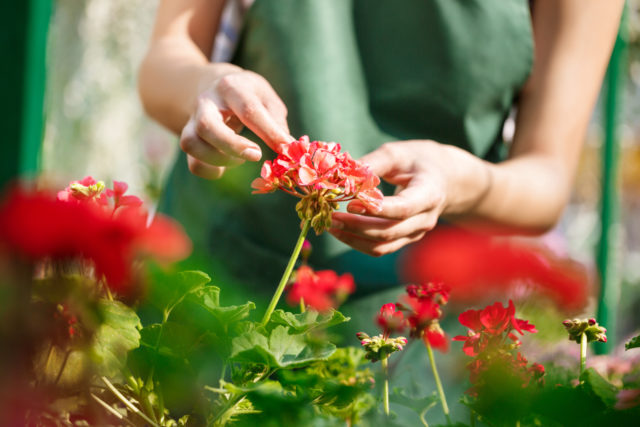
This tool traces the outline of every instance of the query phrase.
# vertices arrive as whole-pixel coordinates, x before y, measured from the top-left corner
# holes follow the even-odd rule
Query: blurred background
[[[176,154],[177,138],[146,118],[139,102],[136,87],[137,69],[147,47],[157,0],[56,0],[50,10],[50,21],[46,37],[45,116],[40,167],[50,179],[63,182],[90,174],[105,181],[115,179],[128,181],[132,194],[142,195],[150,202],[157,200],[169,166]],[[607,234],[607,280],[622,286],[614,287],[609,299],[621,303],[613,316],[618,318],[620,337],[633,332],[634,326],[640,323],[640,188],[640,105],[640,0],[629,0],[622,34],[621,69],[617,83],[620,91],[611,113],[618,124],[616,139],[620,154],[613,153],[618,165],[611,187],[619,191],[619,205],[610,202],[612,223]],[[555,249],[587,265],[595,275],[601,226],[601,192],[603,184],[603,144],[606,132],[606,91],[604,91],[591,123],[572,200],[560,225],[545,240]]]

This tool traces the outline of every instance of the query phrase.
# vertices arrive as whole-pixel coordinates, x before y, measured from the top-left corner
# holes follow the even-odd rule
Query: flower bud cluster
[[[569,336],[569,339],[579,344],[581,341],[582,334],[585,334],[587,338],[587,342],[607,342],[606,332],[606,328],[600,326],[594,318],[587,319],[568,319],[563,321],[563,325],[567,331]]]
[[[382,334],[371,337],[367,334],[363,332],[355,334],[360,341],[366,352],[365,358],[373,362],[383,359],[385,359],[394,352],[403,350],[408,341],[405,337],[386,337]]]

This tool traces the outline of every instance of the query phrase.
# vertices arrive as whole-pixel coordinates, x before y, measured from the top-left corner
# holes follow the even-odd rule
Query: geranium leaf
[[[141,323],[136,313],[129,307],[117,301],[100,300],[98,304],[98,311],[103,320],[94,337],[91,347],[91,354],[101,375],[115,376],[125,364],[127,353],[131,350],[137,348],[140,342],[140,333]]]
[[[185,325],[178,323],[169,321],[162,324],[156,324],[146,327],[141,330],[141,346],[161,356],[176,358],[180,359],[186,358],[193,347],[200,339],[197,333]]]
[[[351,320],[335,309],[325,314],[320,314],[314,310],[308,310],[303,313],[295,314],[279,309],[273,312],[270,322],[279,325],[284,325],[289,327],[291,333],[301,334],[305,333],[311,329],[320,328],[328,328]]]
[[[636,336],[631,339],[626,343],[625,344],[625,350],[629,350],[633,348],[637,348],[640,347],[640,335]]]
[[[168,273],[158,268],[153,268],[150,273],[151,285],[148,299],[148,303],[160,310],[167,317],[175,306],[184,298],[191,293],[204,288],[211,280],[207,274],[199,271],[187,271],[176,273]],[[219,288],[211,286],[210,288],[218,291],[211,291],[208,295],[212,304],[218,305]]]
[[[605,379],[596,371],[592,368],[589,368],[584,371],[580,377],[580,379],[583,383],[583,387],[585,391],[593,394],[599,398],[606,406],[613,406],[617,401],[617,394],[619,390],[617,387],[610,383]]]
[[[263,364],[275,368],[288,368],[301,366],[313,361],[327,359],[335,350],[335,345],[326,342],[319,345],[309,345],[301,335],[290,335],[286,327],[278,326],[270,332],[269,337],[256,330],[247,332],[232,341],[231,359],[238,362]]]

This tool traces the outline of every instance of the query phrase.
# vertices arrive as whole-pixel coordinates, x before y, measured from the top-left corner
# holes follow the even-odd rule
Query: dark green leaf
[[[291,332],[299,334],[305,333],[311,329],[320,328],[328,328],[351,320],[338,311],[333,310],[325,314],[320,314],[314,310],[308,310],[303,313],[295,314],[278,309],[272,315],[270,322],[279,325],[284,325],[289,327]]]
[[[617,394],[619,390],[617,387],[610,383],[605,379],[596,371],[592,368],[588,368],[583,373],[579,379],[583,382],[582,386],[584,390],[596,396],[607,406],[613,406],[617,401]]]
[[[129,351],[138,347],[140,340],[140,330],[141,326],[139,318],[131,308],[117,301],[100,300],[98,304],[98,310],[103,320],[94,337],[91,347],[91,354],[95,361],[100,374],[114,377],[126,363],[126,356]]]
[[[233,340],[231,359],[238,362],[263,364],[273,368],[290,368],[300,366],[313,361],[326,359],[335,351],[335,347],[332,343],[310,346],[301,335],[289,335],[286,326],[277,326],[270,334],[268,338],[256,330],[245,333]]]
[[[148,303],[155,307],[168,316],[172,309],[176,305],[188,294],[204,288],[211,280],[207,274],[199,271],[187,271],[176,273],[169,273],[157,268],[152,270],[150,292],[148,299]],[[211,291],[208,296],[211,300],[211,304],[218,305],[218,299],[219,289],[212,286],[210,288],[218,291]]]
[[[640,347],[640,335],[636,336],[631,339],[626,343],[625,344],[625,350],[629,350],[633,348],[637,348]]]
[[[192,330],[184,325],[169,321],[162,324],[156,324],[146,327],[141,330],[141,346],[149,350],[153,353],[167,357],[178,358],[186,358],[190,350],[195,346],[199,339],[198,335]]]

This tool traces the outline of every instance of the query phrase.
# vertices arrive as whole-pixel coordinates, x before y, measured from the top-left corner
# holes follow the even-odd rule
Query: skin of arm
[[[260,146],[236,133],[245,125],[277,152],[280,145],[295,139],[290,136],[286,120],[287,112],[286,108],[271,86],[261,76],[228,63],[210,63],[208,58],[213,46],[225,0],[162,0],[159,5],[150,46],[141,66],[138,80],[139,94],[146,112],[153,118],[180,136],[180,146],[187,155],[189,168],[194,175],[209,179],[220,178],[227,167],[237,166],[247,160],[258,161],[261,157]]]
[[[623,0],[536,0],[532,13],[535,48],[535,63],[531,74],[520,95],[514,140],[508,159],[498,164],[488,163],[460,149],[430,141],[404,141],[388,143],[362,158],[385,180],[397,186],[396,195],[384,198],[382,211],[368,212],[363,204],[353,201],[348,207],[348,213],[335,213],[331,233],[340,240],[363,252],[376,256],[387,254],[420,239],[435,226],[439,217],[461,224],[481,225],[502,232],[538,234],[550,229],[560,217],[569,197],[588,122],[598,94],[615,38],[623,5]]]

